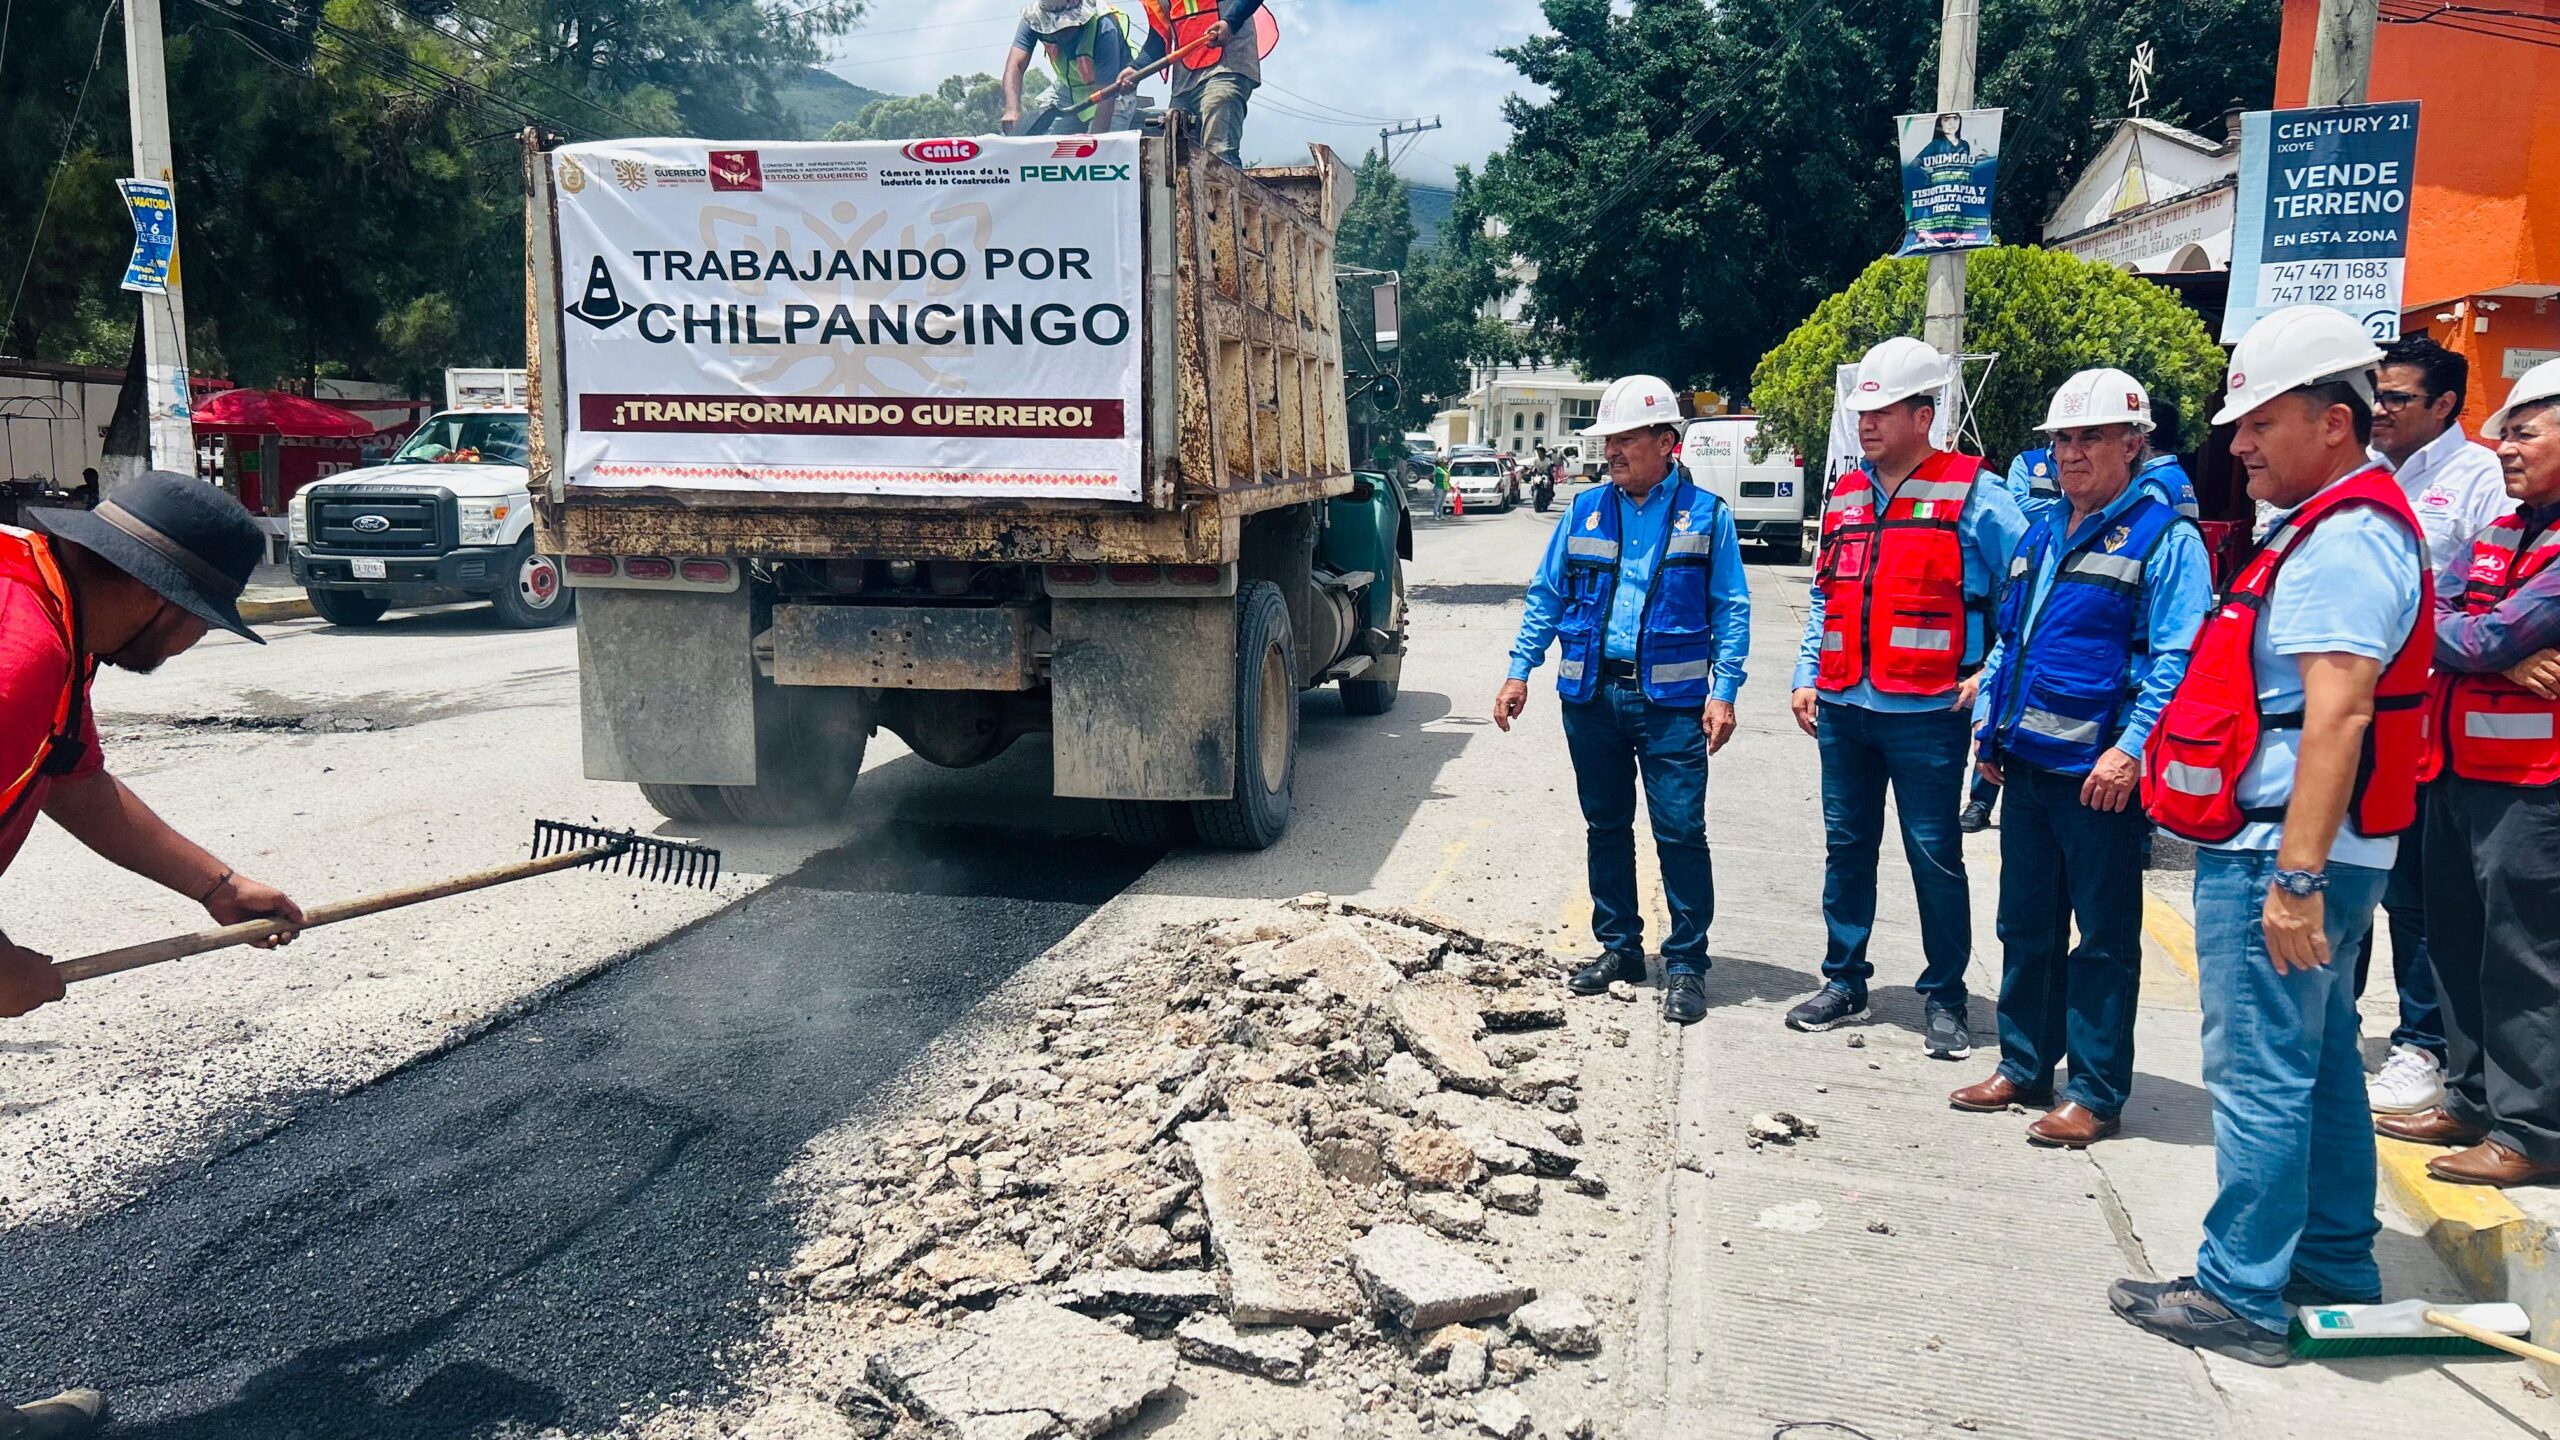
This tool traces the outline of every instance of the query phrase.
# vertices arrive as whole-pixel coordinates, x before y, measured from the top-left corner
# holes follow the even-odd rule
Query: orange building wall
[[[2494,296],[2497,311],[2478,310],[2480,292],[2519,286],[2560,287],[2560,48],[2466,32],[2441,23],[2388,24],[2392,15],[2421,13],[2413,0],[2384,0],[2368,98],[2422,102],[2403,331],[2423,330],[2470,359],[2472,381],[2465,419],[2475,429],[2512,386],[2500,373],[2508,348],[2560,350],[2560,300]],[[2306,101],[2318,0],[2285,0],[2275,95],[2279,108],[2301,107]],[[2560,17],[2560,0],[2493,0],[2497,8]],[[2508,20],[2497,28],[2560,39],[2560,25]],[[2449,324],[2436,317],[2467,301],[2462,319]]]

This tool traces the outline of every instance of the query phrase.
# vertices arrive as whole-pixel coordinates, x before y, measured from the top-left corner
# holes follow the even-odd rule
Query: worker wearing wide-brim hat
[[[1507,679],[1497,695],[1493,718],[1506,732],[1528,704],[1527,676],[1556,647],[1565,736],[1587,829],[1587,866],[1600,956],[1569,978],[1572,991],[1588,996],[1647,977],[1643,912],[1637,891],[1633,823],[1640,774],[1672,925],[1661,949],[1666,973],[1664,1018],[1683,1026],[1703,1018],[1715,885],[1704,820],[1709,760],[1731,737],[1750,639],[1750,603],[1731,509],[1677,464],[1682,422],[1673,388],[1659,378],[1635,375],[1608,387],[1588,436],[1606,440],[1611,482],[1578,495],[1556,528],[1529,592]]]

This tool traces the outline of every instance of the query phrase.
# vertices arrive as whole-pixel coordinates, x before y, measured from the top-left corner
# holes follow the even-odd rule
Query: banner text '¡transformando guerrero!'
[[[869,347],[922,345],[932,347],[1036,344],[1055,348],[1081,343],[1110,348],[1127,343],[1133,326],[1127,309],[1109,302],[1079,309],[1066,305],[885,305],[820,307],[808,304],[784,305],[778,325],[768,329],[771,313],[752,303],[673,306],[654,302],[635,311],[639,335],[650,344],[824,346],[846,341]]]

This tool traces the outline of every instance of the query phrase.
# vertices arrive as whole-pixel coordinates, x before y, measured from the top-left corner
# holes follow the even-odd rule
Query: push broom
[[[53,971],[66,983],[88,980],[244,944],[571,869],[587,868],[632,874],[641,879],[708,889],[716,886],[721,862],[720,851],[694,844],[557,821],[536,820],[530,859],[446,880],[310,908],[301,924],[265,918],[55,962]]]
[[[2530,1319],[2520,1306],[2510,1303],[2440,1305],[2420,1299],[2383,1304],[2304,1307],[2297,1312],[2291,1334],[2291,1349],[2301,1358],[2348,1358],[2397,1354],[2478,1354],[2496,1351],[2560,1367],[2560,1354],[2516,1337],[2530,1334]]]

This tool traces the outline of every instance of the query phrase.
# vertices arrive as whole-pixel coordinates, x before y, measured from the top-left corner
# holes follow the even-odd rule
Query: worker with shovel
[[[1005,134],[1043,134],[1063,126],[1067,133],[1098,134],[1113,131],[1122,108],[1136,109],[1127,99],[1127,88],[1113,82],[1131,67],[1132,45],[1127,17],[1106,0],[1029,0],[1024,9],[1002,76],[1004,107],[1001,118]],[[1026,129],[1020,127],[1025,77],[1035,48],[1046,48],[1059,98]]]
[[[1227,163],[1240,166],[1241,137],[1251,96],[1262,82],[1261,61],[1278,42],[1278,23],[1260,0],[1144,0],[1151,35],[1133,67],[1119,77],[1122,87],[1134,87],[1143,77],[1140,72],[1172,57],[1172,108],[1191,116],[1199,125],[1203,143]]]
[[[154,470],[91,510],[46,510],[33,515],[41,534],[0,527],[0,808],[0,871],[15,860],[40,810],[99,855],[194,900],[225,925],[264,917],[300,924],[304,912],[283,892],[245,876],[171,827],[105,768],[88,694],[99,663],[147,674],[218,628],[264,643],[238,615],[237,600],[265,547],[265,539],[239,502],[212,486],[178,474]],[[0,1440],[44,1440],[87,1433],[103,1413],[104,1397],[83,1389],[0,1413]],[[0,938],[0,1017],[17,1017],[63,996],[64,987],[47,956]],[[279,946],[295,937],[286,931],[264,943]]]

